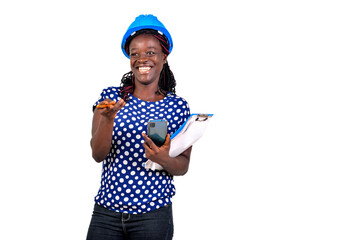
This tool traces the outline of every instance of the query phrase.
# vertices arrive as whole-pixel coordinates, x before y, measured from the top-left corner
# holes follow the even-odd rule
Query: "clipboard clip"
[[[207,120],[208,120],[209,116],[208,114],[198,114],[196,119],[194,120],[197,121],[203,122]]]
[[[188,129],[194,122],[204,122],[211,118],[214,115],[212,114],[191,114],[191,115],[181,127],[177,130],[172,137],[173,138],[175,134],[176,137],[178,133],[184,134]]]

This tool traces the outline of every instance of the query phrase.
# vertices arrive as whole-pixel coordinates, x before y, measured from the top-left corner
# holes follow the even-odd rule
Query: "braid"
[[[170,92],[174,94],[176,93],[175,86],[176,88],[176,81],[172,72],[169,67],[168,63],[165,63],[163,67],[162,71],[160,75],[159,84],[158,86],[159,88],[157,92],[159,94],[166,95],[167,92]]]
[[[132,71],[128,72],[129,73],[124,74],[121,80],[120,90],[120,94],[121,98],[125,101],[128,101],[129,95],[129,93],[133,93],[134,87],[134,76]]]
[[[158,85],[158,89],[155,94],[160,94],[165,96],[169,92],[175,94],[176,81],[172,72],[167,62],[163,66],[163,68],[160,74],[160,77]],[[129,46],[132,39],[141,34],[150,34],[159,40],[163,52],[167,55],[169,54],[169,45],[166,36],[152,29],[143,29],[130,36],[127,40],[125,44],[125,50],[129,55]],[[133,93],[135,87],[134,76],[133,72],[131,71],[125,74],[124,74],[121,80],[120,89],[120,95],[123,100],[128,102],[129,97],[129,93]]]

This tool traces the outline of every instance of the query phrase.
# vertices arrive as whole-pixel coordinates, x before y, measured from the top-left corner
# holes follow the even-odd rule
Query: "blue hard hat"
[[[157,17],[150,14],[145,14],[147,15],[139,15],[135,20],[129,27],[123,37],[121,47],[124,54],[127,58],[130,58],[125,49],[125,44],[129,36],[130,36],[137,31],[144,29],[153,29],[159,31],[165,35],[168,40],[169,48],[169,53],[171,53],[173,46],[173,44],[172,39],[170,34],[165,27],[157,18]]]

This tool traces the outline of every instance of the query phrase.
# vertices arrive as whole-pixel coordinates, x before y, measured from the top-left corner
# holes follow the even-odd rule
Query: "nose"
[[[148,57],[147,54],[139,54],[137,61],[143,63],[143,62],[147,62],[148,61]]]

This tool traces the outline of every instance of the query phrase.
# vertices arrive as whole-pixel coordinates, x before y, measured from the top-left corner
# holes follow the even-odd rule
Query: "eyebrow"
[[[137,48],[131,48],[130,51],[133,51],[139,49]],[[147,49],[155,49],[157,48],[150,46],[152,47],[148,47]]]

